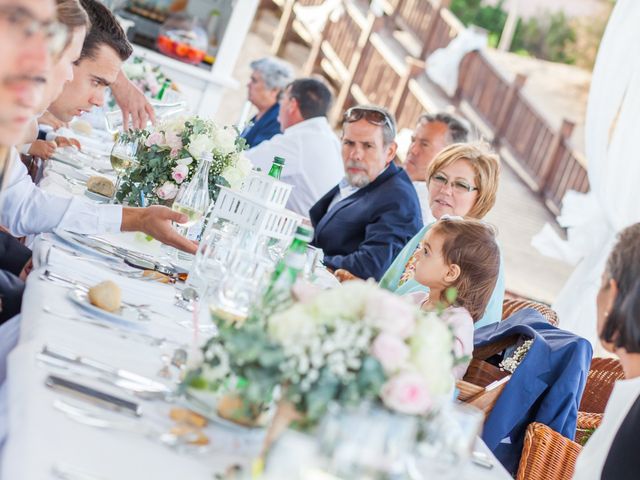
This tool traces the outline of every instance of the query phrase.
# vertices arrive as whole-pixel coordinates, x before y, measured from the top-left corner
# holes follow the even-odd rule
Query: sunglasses
[[[351,123],[364,119],[371,124],[379,126],[387,126],[395,138],[396,132],[395,125],[387,113],[383,110],[372,107],[352,107],[345,112],[343,120],[344,122]]]

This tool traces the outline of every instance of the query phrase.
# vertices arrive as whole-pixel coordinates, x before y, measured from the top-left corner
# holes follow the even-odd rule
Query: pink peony
[[[154,132],[149,135],[145,142],[145,146],[150,147],[154,145],[162,145],[164,141],[164,137],[162,133],[160,132]]]
[[[166,181],[164,184],[156,189],[156,193],[159,198],[163,200],[170,200],[174,198],[177,194],[178,188],[176,184],[170,181]]]
[[[171,176],[176,182],[178,184],[180,184],[187,178],[189,171],[188,167],[185,165],[178,165],[173,168]]]
[[[369,299],[366,309],[366,317],[370,323],[382,331],[398,337],[404,339],[412,335],[415,328],[415,323],[416,307],[401,297],[389,292],[381,291]]]
[[[419,415],[427,413],[432,404],[428,387],[424,379],[419,373],[413,372],[403,372],[394,376],[384,384],[381,390],[381,397],[383,402],[388,408],[402,413],[414,415]]]
[[[410,350],[404,341],[397,337],[386,333],[380,333],[373,342],[371,349],[372,354],[381,364],[386,373],[394,373],[405,364],[410,355]]]

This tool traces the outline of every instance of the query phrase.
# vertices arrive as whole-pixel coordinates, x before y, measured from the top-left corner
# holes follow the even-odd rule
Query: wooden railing
[[[330,119],[335,125],[347,107],[354,103],[375,103],[386,107],[396,116],[399,128],[413,128],[419,116],[426,111],[433,113],[440,108],[433,100],[434,95],[446,98],[481,131],[533,190],[539,193],[547,206],[554,214],[559,212],[563,195],[570,189],[585,192],[589,187],[584,160],[571,147],[572,122],[564,121],[559,129],[554,128],[522,91],[527,78],[517,74],[514,79],[507,78],[483,52],[472,52],[466,55],[460,64],[456,94],[450,98],[430,81],[425,73],[424,62],[410,53],[419,50],[421,60],[437,49],[444,47],[464,28],[458,19],[445,7],[449,0],[382,0],[385,16],[377,17],[370,11],[368,0],[341,0],[342,14],[328,19],[320,36],[314,39],[309,60],[303,71],[305,75],[321,72],[338,91]],[[413,38],[413,48],[399,42],[394,34],[399,29]],[[296,1],[292,0],[277,0],[284,3],[283,16],[288,9],[294,13]],[[298,0],[298,4],[318,4],[320,0]],[[291,28],[293,20],[282,18],[280,25],[289,22]],[[280,39],[288,36],[281,32]]]

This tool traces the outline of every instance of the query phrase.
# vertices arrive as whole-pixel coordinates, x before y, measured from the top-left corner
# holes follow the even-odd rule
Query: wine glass
[[[139,143],[137,139],[129,139],[124,136],[120,136],[114,145],[111,152],[110,157],[111,166],[117,174],[117,178],[115,187],[115,191],[111,202],[115,204],[116,197],[123,174],[129,169],[138,164],[137,154],[139,146]]]

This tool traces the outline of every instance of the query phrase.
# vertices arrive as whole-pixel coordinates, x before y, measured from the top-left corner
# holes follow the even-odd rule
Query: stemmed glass
[[[114,194],[111,202],[115,204],[116,197],[123,174],[138,163],[137,155],[139,146],[139,143],[137,139],[128,139],[124,136],[120,136],[114,145],[111,152],[110,157],[111,166],[117,172],[117,177]]]

